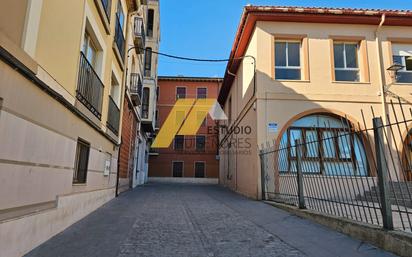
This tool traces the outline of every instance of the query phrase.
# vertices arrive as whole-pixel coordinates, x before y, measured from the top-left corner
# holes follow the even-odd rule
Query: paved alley
[[[29,257],[58,257],[68,256],[72,257],[113,256],[123,257],[136,256],[200,256],[225,256],[229,257],[242,256],[394,256],[372,246],[346,236],[309,221],[302,219],[263,203],[247,199],[219,186],[174,184],[150,184],[123,194],[29,253]]]

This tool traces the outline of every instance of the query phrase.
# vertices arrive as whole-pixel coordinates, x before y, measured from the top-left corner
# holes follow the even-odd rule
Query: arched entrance
[[[404,178],[403,175],[401,179],[405,179],[407,181],[412,181],[412,129],[407,135],[403,143],[403,153],[402,158],[403,166]]]
[[[347,120],[334,114],[326,113],[316,113],[307,115],[296,120],[288,127],[284,130],[280,140],[279,149],[285,149],[280,151],[278,156],[279,172],[292,172],[296,171],[297,155],[295,145],[295,140],[299,140],[303,143],[302,150],[302,171],[306,173],[320,174],[328,176],[368,176],[368,164],[366,151],[360,134],[355,132],[351,123]]]

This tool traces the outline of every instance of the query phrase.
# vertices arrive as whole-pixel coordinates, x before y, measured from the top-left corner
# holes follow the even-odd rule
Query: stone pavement
[[[213,185],[159,184],[149,184],[126,193],[111,201],[88,216],[32,251],[26,256],[57,257],[68,256],[72,257],[115,256],[120,257],[143,256],[165,257],[180,256],[225,256],[229,257],[240,256],[352,256],[395,256],[369,245],[307,220],[305,220],[263,203],[247,199],[219,186]]]

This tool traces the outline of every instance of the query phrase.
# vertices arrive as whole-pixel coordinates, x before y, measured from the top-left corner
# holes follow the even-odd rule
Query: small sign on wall
[[[105,163],[104,174],[102,175],[107,176],[110,174],[111,163],[111,160],[109,159],[105,161]]]
[[[277,133],[278,131],[278,124],[274,122],[269,122],[268,125],[268,131],[271,133]]]

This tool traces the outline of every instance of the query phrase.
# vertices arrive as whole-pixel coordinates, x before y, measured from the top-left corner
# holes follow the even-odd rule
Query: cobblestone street
[[[250,200],[219,186],[172,184],[148,184],[120,196],[32,251],[27,256],[55,257],[60,256],[79,256],[83,257],[102,256],[119,256],[123,257],[138,256],[271,256],[393,256],[374,247],[293,215],[260,202]]]

